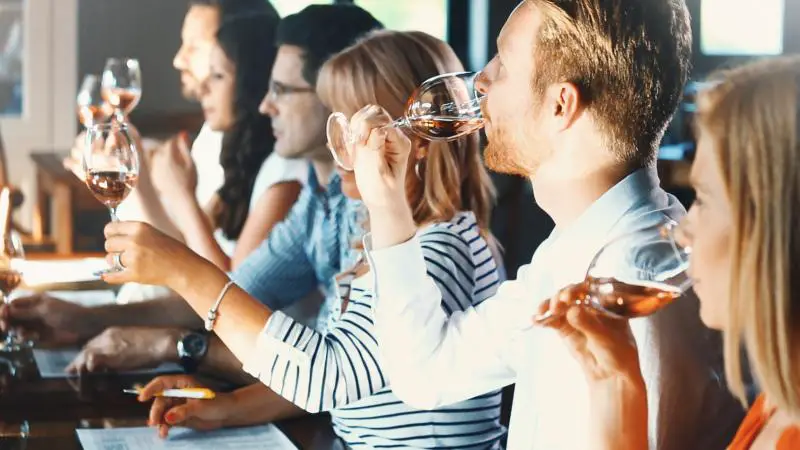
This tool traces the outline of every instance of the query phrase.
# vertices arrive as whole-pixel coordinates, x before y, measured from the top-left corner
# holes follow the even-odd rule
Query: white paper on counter
[[[298,450],[276,426],[270,424],[260,426],[218,430],[207,432],[199,432],[184,428],[171,428],[167,439],[163,440],[158,437],[156,429],[144,427],[130,428],[93,429],[77,429],[77,435],[84,450],[134,450],[157,449],[184,450],[254,450],[258,449],[281,450]]]
[[[14,267],[22,273],[24,282],[28,286],[34,287],[38,285],[48,284],[81,282],[99,280],[98,276],[94,275],[95,272],[108,268],[108,264],[104,258],[85,258],[83,259],[45,260],[19,260],[14,262]]]
[[[116,294],[111,289],[106,290],[89,290],[67,291],[48,291],[47,294],[51,297],[88,307],[92,307],[112,304],[116,304]],[[17,289],[12,295],[12,301],[18,298],[34,295],[37,292],[21,289]]]

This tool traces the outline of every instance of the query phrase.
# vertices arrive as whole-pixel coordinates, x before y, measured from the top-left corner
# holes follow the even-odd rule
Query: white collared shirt
[[[581,450],[589,447],[584,431],[590,422],[587,385],[582,371],[554,331],[533,327],[530,322],[540,303],[567,285],[582,281],[593,256],[610,238],[640,229],[647,223],[656,223],[665,216],[678,220],[685,212],[677,200],[661,189],[654,169],[642,169],[628,176],[589,207],[571,227],[555,231],[535,252],[530,264],[521,268],[516,281],[504,283],[493,298],[448,318],[439,307],[441,294],[427,275],[417,239],[369,254],[377,285],[376,326],[382,360],[396,394],[414,407],[432,408],[462,400],[516,382],[508,446],[512,450]],[[686,296],[655,316],[631,321],[648,390],[651,450],[724,449],[744,414],[720,381],[722,370],[719,343],[700,322],[695,299]]]
[[[224,179],[224,172],[220,162],[220,156],[222,148],[223,133],[221,132],[212,130],[207,123],[204,123],[200,131],[192,144],[191,153],[191,157],[194,163],[197,173],[197,183],[195,191],[195,196],[200,206],[205,207],[211,200],[218,190],[223,185]]]

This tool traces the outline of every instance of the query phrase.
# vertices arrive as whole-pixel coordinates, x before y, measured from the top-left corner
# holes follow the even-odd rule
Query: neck
[[[582,148],[577,151],[564,150],[551,161],[545,162],[530,179],[532,183],[537,204],[554,220],[557,228],[567,227],[580,217],[590,206],[608,191],[637,168],[615,161],[605,148],[597,147],[593,148]]]
[[[320,152],[316,152],[310,159],[320,186],[326,187],[329,183],[334,169],[334,162],[326,148],[324,153]]]

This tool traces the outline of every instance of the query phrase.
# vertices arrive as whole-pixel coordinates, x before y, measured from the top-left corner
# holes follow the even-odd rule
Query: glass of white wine
[[[415,135],[431,141],[451,141],[479,130],[485,125],[481,110],[481,105],[485,98],[476,88],[476,83],[479,73],[471,72],[459,72],[440,75],[427,80],[417,88],[408,101],[404,115],[387,126],[406,129]],[[348,171],[353,170],[353,162],[349,146],[354,142],[348,118],[342,112],[335,112],[328,118],[327,129],[328,146],[339,166]]]
[[[688,274],[690,247],[681,244],[676,237],[678,230],[676,222],[666,218],[657,223],[620,236],[606,244],[595,256],[590,265],[584,281],[571,289],[571,301],[578,305],[589,307],[609,316],[626,319],[648,316],[666,307],[692,287],[692,281]],[[545,323],[557,317],[548,311],[534,319],[540,323]]]

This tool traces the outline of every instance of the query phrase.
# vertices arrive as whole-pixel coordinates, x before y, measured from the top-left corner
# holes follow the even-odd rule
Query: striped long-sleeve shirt
[[[353,448],[496,448],[505,431],[499,423],[501,398],[499,390],[437,410],[422,411],[403,404],[390,390],[390,383],[381,369],[376,338],[374,333],[372,275],[367,274],[340,288],[350,293],[346,308],[335,310],[326,332],[322,333],[301,325],[280,311],[273,314],[258,339],[256,357],[246,365],[245,369],[279,394],[309,412],[330,411],[336,433]],[[473,213],[461,213],[450,222],[431,225],[417,233],[423,248],[428,272],[443,292],[442,309],[448,313],[476,305],[492,295],[500,282],[495,259],[487,243],[480,234]]]

